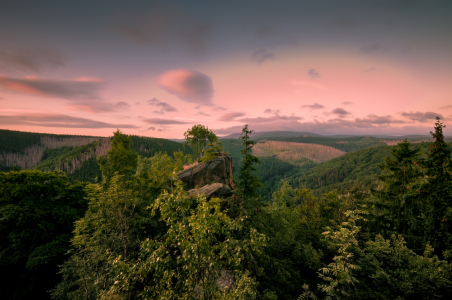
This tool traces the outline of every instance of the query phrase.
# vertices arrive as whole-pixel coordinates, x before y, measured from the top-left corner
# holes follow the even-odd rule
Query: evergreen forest
[[[448,299],[452,292],[452,145],[443,133],[444,123],[438,117],[428,138],[328,137],[305,133],[290,136],[291,132],[256,134],[246,124],[240,135],[221,139],[205,126],[198,124],[187,130],[184,143],[161,139],[127,135],[118,130],[109,138],[31,133],[0,130],[0,299],[81,299],[85,300],[104,299],[267,299]],[[234,164],[233,193],[225,197],[206,198],[202,193],[190,194],[176,174],[191,166],[212,160],[228,151]]]

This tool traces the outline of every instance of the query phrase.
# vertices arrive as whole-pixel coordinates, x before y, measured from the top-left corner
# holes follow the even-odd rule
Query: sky
[[[257,132],[283,130],[315,133],[325,135],[387,135],[428,134],[433,128],[437,115],[446,123],[445,134],[452,136],[452,1],[448,0],[324,0],[270,1],[264,0],[192,1],[144,1],[92,0],[88,1],[4,0],[0,2],[0,128],[21,131],[108,136],[118,129],[127,134],[164,138],[183,138],[183,133],[196,124],[206,125],[219,136],[240,132],[245,124]]]

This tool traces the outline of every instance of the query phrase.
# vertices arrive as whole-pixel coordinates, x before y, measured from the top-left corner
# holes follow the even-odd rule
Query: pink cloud
[[[209,106],[213,106],[212,99],[214,90],[213,89],[212,81],[210,77],[200,72],[183,69],[175,70],[168,71],[159,76],[158,82],[159,86],[171,94],[175,95],[180,99],[187,102]]]

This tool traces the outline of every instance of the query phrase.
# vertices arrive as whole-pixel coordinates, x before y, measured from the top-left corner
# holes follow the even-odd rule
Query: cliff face
[[[185,183],[190,194],[196,193],[197,189],[208,198],[216,196],[231,195],[233,187],[231,178],[232,179],[234,175],[234,167],[233,167],[231,155],[223,152],[221,155],[207,162],[199,163],[185,170],[178,173],[178,179]]]

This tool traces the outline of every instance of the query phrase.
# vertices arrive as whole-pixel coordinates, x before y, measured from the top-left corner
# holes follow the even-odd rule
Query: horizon
[[[52,0],[33,1],[26,0],[3,3],[0,16],[0,128],[29,132],[99,136],[110,136],[117,128],[127,134],[180,140],[186,130],[196,124],[208,126],[219,136],[239,133],[245,124],[257,132],[283,131],[306,132],[323,135],[384,136],[429,135],[438,115],[447,126],[452,118],[452,17],[452,2],[440,0],[426,2],[417,0],[331,1],[259,1],[214,3],[207,1],[170,1],[149,3],[145,1],[96,1],[68,3]],[[444,130],[445,136],[452,136],[452,129],[448,125]]]

